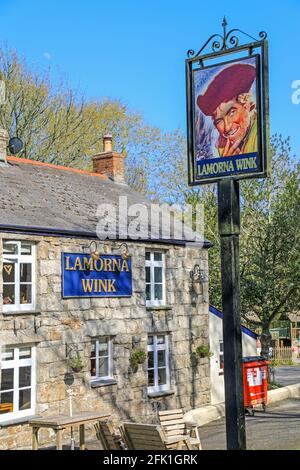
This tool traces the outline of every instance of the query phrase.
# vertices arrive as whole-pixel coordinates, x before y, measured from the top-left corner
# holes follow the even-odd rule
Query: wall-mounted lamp
[[[93,260],[98,261],[101,255],[99,248],[100,242],[98,245],[96,241],[92,241],[91,243],[87,245],[83,245],[82,248],[83,252],[86,248],[90,248],[90,254]],[[128,245],[124,242],[119,245],[115,246],[114,248],[118,249],[123,248],[122,253],[121,251],[121,256],[123,260],[128,260],[130,256],[128,249]]]
[[[128,245],[124,242],[114,248],[119,249],[123,247],[124,247],[122,252],[121,254],[121,258],[124,260],[128,260],[130,256],[128,249]]]
[[[190,276],[193,283],[203,283],[208,281],[208,277],[206,272],[204,270],[200,269],[200,267],[197,263],[190,272]]]
[[[82,246],[83,251],[86,248],[90,248],[90,252],[92,259],[96,261],[99,260],[100,256],[100,252],[98,248],[97,247],[97,243],[96,241],[92,241],[89,245],[86,245]]]

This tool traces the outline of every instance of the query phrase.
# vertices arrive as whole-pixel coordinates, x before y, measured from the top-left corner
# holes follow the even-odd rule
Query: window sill
[[[18,418],[11,419],[3,422],[0,422],[0,429],[10,426],[21,424],[26,424],[32,419],[34,419],[41,416],[35,415],[29,415],[29,416]]]
[[[163,305],[159,306],[155,305],[154,306],[148,305],[146,306],[146,310],[172,310],[173,307],[170,305]]]
[[[99,378],[99,380],[91,382],[91,388],[98,388],[100,387],[113,385],[117,384],[117,380],[113,379],[101,380]]]
[[[40,315],[41,313],[40,311],[36,310],[26,310],[22,311],[18,310],[19,311],[2,311],[2,314],[6,316],[10,315],[15,316],[20,315],[18,316],[25,315]]]
[[[175,393],[175,391],[173,390],[167,390],[165,391],[148,392],[147,395],[150,398],[164,397],[165,396],[174,395]]]

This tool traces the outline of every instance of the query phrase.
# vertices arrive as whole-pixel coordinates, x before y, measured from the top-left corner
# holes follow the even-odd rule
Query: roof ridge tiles
[[[101,179],[106,180],[108,179],[108,177],[102,174],[97,173],[71,167],[61,166],[63,165],[57,165],[45,162],[42,162],[25,158],[22,158],[14,156],[7,156],[7,161],[9,162],[13,162],[25,164],[29,164],[33,165],[46,167],[55,169],[59,170],[68,171],[80,174],[82,174],[90,176],[95,176]]]

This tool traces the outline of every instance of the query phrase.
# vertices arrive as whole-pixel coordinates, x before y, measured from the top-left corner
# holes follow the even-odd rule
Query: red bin
[[[246,411],[253,415],[254,415],[254,410],[253,405],[262,404],[263,410],[265,411],[267,403],[268,379],[268,366],[269,362],[264,357],[258,356],[254,356],[250,357],[243,357],[243,370],[244,392],[244,406]]]

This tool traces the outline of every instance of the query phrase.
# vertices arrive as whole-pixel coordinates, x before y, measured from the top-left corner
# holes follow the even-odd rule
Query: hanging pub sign
[[[121,255],[100,255],[99,259],[95,260],[90,254],[74,253],[62,253],[62,298],[87,297],[123,297],[132,295],[132,279],[131,258],[123,259]]]
[[[268,118],[268,78],[267,45],[266,40],[252,42],[243,46],[238,46],[238,39],[232,35],[233,30],[226,34],[226,24],[223,23],[224,31],[224,37],[215,34],[195,56],[186,60],[187,102],[188,144],[189,185],[194,185],[215,182],[224,178],[234,178],[239,179],[253,177],[263,177],[268,175],[268,141],[269,137]],[[213,53],[201,55],[202,51],[215,36],[222,39],[222,44],[216,40],[213,44]],[[194,55],[194,51],[188,51],[189,56]],[[238,56],[233,59],[232,55]]]

